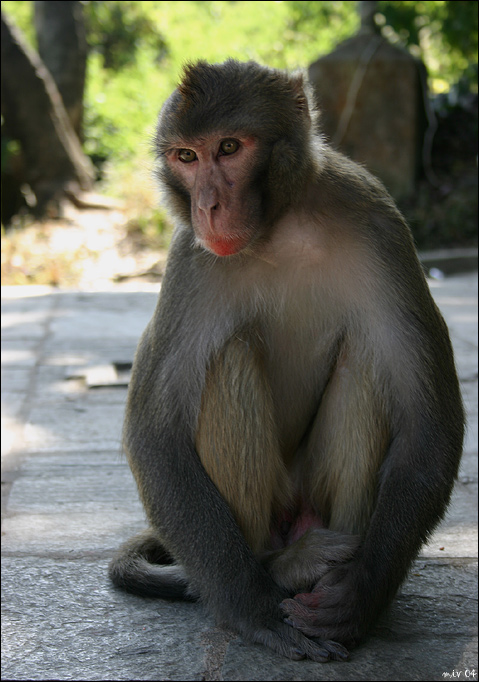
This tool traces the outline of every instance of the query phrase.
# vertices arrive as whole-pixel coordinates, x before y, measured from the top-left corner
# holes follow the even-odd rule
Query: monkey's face
[[[160,113],[155,140],[158,163],[158,173],[173,213],[187,224],[191,223],[198,243],[218,256],[230,256],[240,252],[257,240],[266,239],[274,223],[299,201],[313,164],[310,146],[312,115],[302,77],[289,77],[280,72],[253,64],[228,60],[224,64],[212,65],[202,62],[185,67],[183,80],[165,103]]]
[[[254,174],[253,170],[257,165],[258,143],[255,137],[237,133],[228,138],[223,133],[212,133],[195,140],[181,141],[167,151],[165,158],[169,173],[189,195],[190,201],[191,219],[197,242],[217,256],[229,256],[239,253],[252,242],[258,230],[258,223],[261,212],[259,192],[254,190],[251,179]]]

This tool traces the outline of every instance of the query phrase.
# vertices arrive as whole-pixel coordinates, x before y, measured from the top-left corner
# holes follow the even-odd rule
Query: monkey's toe
[[[292,627],[285,623],[274,623],[269,628],[258,630],[254,633],[253,640],[258,643],[265,645],[282,655],[293,660],[299,660],[307,658],[316,662],[324,663],[330,660],[346,660],[349,655],[348,651],[341,645],[332,641],[323,641],[319,639],[312,639],[308,637],[302,632],[298,628]]]

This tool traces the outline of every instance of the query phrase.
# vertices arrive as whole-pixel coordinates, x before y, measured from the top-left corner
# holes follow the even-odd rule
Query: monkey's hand
[[[311,593],[299,593],[292,599],[285,599],[280,605],[286,623],[315,640],[332,640],[350,647],[356,646],[367,633],[379,611],[373,599],[366,600],[361,595],[372,594],[358,577],[355,561],[333,569],[323,576]]]

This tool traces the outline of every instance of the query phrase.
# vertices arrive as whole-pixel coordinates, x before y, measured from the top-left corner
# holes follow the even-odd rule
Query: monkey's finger
[[[335,639],[336,628],[340,628],[348,624],[349,620],[349,616],[344,609],[339,609],[337,605],[318,608],[311,608],[295,598],[283,600],[280,605],[280,609],[284,615],[284,622],[299,630],[309,637],[317,637],[322,640],[329,639]],[[324,636],[328,628],[333,628],[330,632],[334,634]]]
[[[341,644],[337,642],[330,640],[325,641],[316,639],[315,637],[315,641],[329,652],[331,660],[349,660],[349,653],[348,649]]]
[[[312,610],[332,608],[338,606],[344,599],[344,595],[341,590],[328,587],[324,587],[316,586],[313,592],[307,593],[299,593],[294,596],[294,601],[299,603]]]
[[[309,637],[320,637],[321,633],[318,629],[317,618],[319,611],[318,609],[312,609],[300,602],[293,599],[287,599],[280,603],[280,608],[285,617],[284,622]]]
[[[330,659],[334,661],[346,661],[349,657],[349,651],[341,644],[332,640],[327,640],[317,636],[321,634],[318,627],[297,621],[292,618],[286,618],[284,622],[295,629],[308,637],[305,650],[306,656],[315,660],[319,660],[314,657],[318,653],[316,649],[313,649],[313,656],[310,652],[310,642],[314,642],[319,648],[321,657],[320,662]],[[327,653],[328,658],[325,657]]]
[[[347,660],[349,657],[349,653],[347,649],[337,642],[331,641],[325,641],[319,638],[312,638],[306,637],[305,649],[307,658],[308,658],[317,662],[325,662],[329,660]]]
[[[330,623],[329,626],[322,626],[289,616],[283,620],[288,625],[304,635],[311,641],[315,641],[323,648],[328,651],[331,659],[338,660],[346,660],[349,656],[349,651],[342,645],[335,640],[341,640],[353,646],[355,645],[355,639],[351,635],[351,628],[349,624]]]
[[[285,616],[292,615],[311,622],[315,622],[317,615],[321,612],[326,612],[333,609],[336,610],[341,603],[341,595],[336,593],[326,590],[313,593],[304,593],[298,594],[292,599],[285,599],[280,604],[280,610]]]

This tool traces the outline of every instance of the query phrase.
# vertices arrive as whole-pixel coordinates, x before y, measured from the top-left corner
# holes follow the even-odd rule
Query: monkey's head
[[[235,255],[261,237],[267,237],[268,229],[302,196],[312,165],[311,137],[315,128],[316,113],[302,76],[293,76],[249,62],[245,63],[229,60],[222,64],[210,65],[203,61],[185,67],[183,80],[161,109],[154,145],[158,159],[158,174],[165,188],[171,209],[183,220],[192,224],[198,243],[218,256]]]

